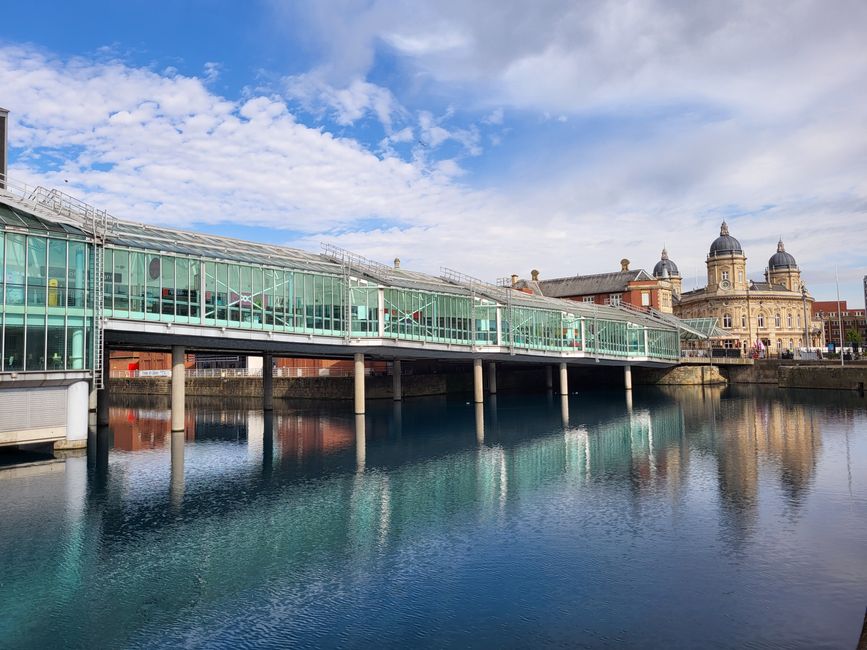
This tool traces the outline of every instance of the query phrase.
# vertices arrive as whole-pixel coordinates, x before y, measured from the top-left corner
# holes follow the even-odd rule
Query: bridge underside
[[[113,349],[146,350],[166,350],[174,346],[183,346],[187,352],[230,352],[254,355],[269,354],[276,356],[338,359],[350,359],[361,353],[368,359],[393,360],[418,360],[469,361],[480,359],[497,362],[540,364],[557,363],[617,366],[669,367],[677,363],[668,360],[632,355],[628,357],[599,356],[582,352],[562,352],[503,346],[469,346],[395,339],[363,338],[343,338],[303,334],[288,334],[264,331],[252,331],[227,328],[175,325],[121,321],[109,321],[105,328],[105,343]]]

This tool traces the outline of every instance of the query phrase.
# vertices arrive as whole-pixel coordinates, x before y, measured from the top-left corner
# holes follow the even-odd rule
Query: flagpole
[[[842,316],[840,298],[838,269],[835,265],[835,277],[837,297],[837,302],[838,324],[840,335],[840,354],[841,366],[844,366],[844,357],[843,342],[844,338],[842,326]]]

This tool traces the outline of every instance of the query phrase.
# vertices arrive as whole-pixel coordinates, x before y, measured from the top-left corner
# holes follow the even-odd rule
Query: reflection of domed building
[[[724,347],[748,350],[759,340],[772,355],[807,345],[814,347],[824,345],[824,338],[821,324],[812,322],[811,309],[813,300],[802,283],[798,266],[794,257],[786,251],[782,241],[778,242],[777,251],[769,260],[764,282],[753,282],[747,278],[746,257],[739,241],[730,235],[727,224],[723,221],[719,237],[712,242],[707,258],[707,287],[681,294],[675,299],[674,314],[683,318],[717,318],[719,326],[731,335],[723,341]],[[663,251],[663,257],[654,269],[654,276],[662,278],[665,274],[673,278],[678,268],[668,258],[667,251]]]

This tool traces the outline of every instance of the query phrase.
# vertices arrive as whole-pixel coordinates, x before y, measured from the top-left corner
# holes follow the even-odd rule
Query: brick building
[[[849,347],[849,343],[846,339],[847,333],[853,330],[859,332],[861,339],[861,346],[867,345],[867,312],[863,309],[850,309],[845,300],[839,302],[840,308],[838,314],[838,301],[816,301],[813,305],[813,316],[824,324],[825,341],[839,347],[841,338],[840,324],[842,320],[842,338],[844,347]]]

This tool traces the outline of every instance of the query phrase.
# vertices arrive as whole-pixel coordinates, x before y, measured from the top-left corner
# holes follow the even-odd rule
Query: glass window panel
[[[85,361],[85,319],[80,317],[69,317],[67,323],[67,358],[66,365],[67,369],[83,369]]]
[[[129,311],[129,252],[116,249],[113,253],[114,262],[113,266],[114,284],[114,310],[121,311]]]
[[[67,248],[67,242],[60,240],[49,240],[48,247],[48,307],[54,307],[65,308],[66,302],[66,296],[65,294],[67,282],[66,262]]]
[[[174,316],[175,312],[175,298],[176,294],[175,287],[175,258],[166,256],[162,258],[161,262],[162,278],[161,303],[162,303],[161,312],[163,315]],[[180,269],[179,275],[184,275],[184,269]]]
[[[48,315],[47,343],[47,370],[64,370],[66,337],[65,320],[63,316]]]
[[[147,254],[146,297],[146,312],[152,314],[158,314],[160,311],[160,300],[162,269],[162,261],[159,255]]]
[[[3,362],[4,370],[9,371],[19,371],[24,369],[24,318],[23,314],[17,314],[6,312],[5,317],[4,342],[4,355]]]
[[[25,370],[30,371],[41,371],[45,370],[45,344],[46,326],[44,314],[28,314],[27,319],[26,344],[26,361]]]
[[[47,241],[43,237],[27,237],[27,304],[31,306],[46,306],[46,287],[47,275],[46,271],[47,257]]]
[[[68,283],[68,304],[70,307],[85,308],[86,271],[87,267],[86,245],[82,242],[69,242]]]
[[[240,300],[241,300],[240,291],[240,268],[236,265],[229,265],[229,321],[235,323],[240,323],[241,319]]]
[[[23,305],[25,296],[25,263],[26,259],[25,236],[11,233],[6,235],[6,274],[5,278],[6,286],[6,305]],[[23,347],[19,358],[23,358]]]
[[[187,276],[188,280],[188,294],[189,316],[195,318],[200,318],[200,305],[201,269],[202,263],[197,260],[186,260],[187,264],[188,272]]]

